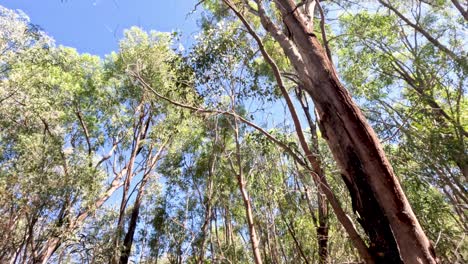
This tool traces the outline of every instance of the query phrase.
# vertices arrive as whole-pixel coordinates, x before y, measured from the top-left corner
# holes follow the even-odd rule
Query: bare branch
[[[327,55],[331,63],[333,63],[332,58],[331,51],[329,47],[325,29],[325,17],[323,9],[320,4],[319,0],[315,0],[317,6],[320,14],[321,19],[320,21],[320,25],[322,37],[322,39]]]

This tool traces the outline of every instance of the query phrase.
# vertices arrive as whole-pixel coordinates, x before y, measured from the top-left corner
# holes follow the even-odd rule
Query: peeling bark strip
[[[276,6],[280,10],[285,24],[294,38],[285,38],[272,31],[272,27],[265,27],[278,41],[297,71],[304,88],[313,99],[320,118],[320,128],[340,168],[353,200],[353,206],[359,217],[361,224],[369,236],[371,252],[377,263],[437,263],[432,246],[423,231],[412,210],[373,130],[369,125],[361,112],[339,80],[332,64],[325,51],[313,32],[309,32],[307,23],[293,0],[275,0]]]

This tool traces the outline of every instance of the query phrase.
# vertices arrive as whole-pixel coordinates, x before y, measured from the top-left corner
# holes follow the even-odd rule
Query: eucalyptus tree
[[[129,119],[130,128],[133,134],[126,146],[119,150],[120,158],[129,161],[125,169],[124,181],[115,238],[115,246],[118,251],[114,252],[113,262],[127,263],[129,259],[143,195],[149,177],[154,176],[153,170],[158,162],[162,157],[171,139],[162,129],[158,131],[157,127],[163,128],[161,124],[167,121],[163,116],[167,113],[164,105],[149,101],[150,97],[145,92],[138,89],[127,75],[126,71],[130,68],[140,71],[144,74],[152,75],[151,82],[160,82],[162,90],[170,85],[165,83],[166,64],[161,62],[168,54],[169,37],[162,34],[158,35],[153,32],[149,35],[135,27],[125,32],[125,37],[120,43],[120,49],[118,54],[113,54],[108,58],[107,65],[108,75],[111,80],[115,82],[120,96],[121,104],[127,108],[131,109]],[[138,187],[133,187],[136,192],[136,196],[130,214],[130,218],[126,232],[124,226],[127,208],[131,201],[132,193],[130,189],[134,178],[140,176],[141,178]],[[143,54],[152,54],[144,58],[151,57],[152,61],[144,60]],[[120,236],[123,236],[122,242]]]
[[[177,87],[173,79],[174,73],[169,61],[177,61],[171,52],[169,36],[155,33],[149,35],[135,28],[128,31],[126,39],[121,42],[122,52],[112,55],[104,62],[98,57],[86,54],[80,55],[74,49],[55,46],[49,38],[28,23],[28,19],[18,13],[1,8],[2,35],[1,44],[2,52],[1,107],[1,190],[2,230],[1,261],[41,263],[60,260],[67,251],[68,246],[79,240],[77,232],[89,217],[107,201],[119,188],[123,187],[122,202],[118,217],[117,232],[112,239],[119,246],[112,256],[126,258],[130,253],[145,189],[150,177],[154,177],[154,168],[177,133],[172,132],[192,120],[185,118],[181,123],[182,111],[154,101],[128,77],[128,72],[137,70],[161,89],[172,90]],[[129,224],[124,232],[125,212],[128,204],[133,203]],[[135,200],[130,200],[129,187],[137,188]],[[141,182],[136,185],[133,178],[140,178]],[[62,253],[53,257],[58,250]]]
[[[312,97],[319,119],[319,124],[322,136],[327,142],[341,170],[342,176],[350,192],[353,203],[353,209],[359,217],[359,222],[366,232],[371,244],[369,248],[359,236],[354,236],[353,242],[366,262],[413,263],[437,263],[433,247],[423,231],[410,206],[407,199],[375,133],[352,98],[339,79],[333,64],[325,29],[325,19],[322,5],[317,1],[309,1],[299,2],[290,0],[269,2],[263,1],[227,1],[205,1],[207,6],[219,17],[230,18],[234,17],[242,22],[259,47],[263,57],[268,63],[280,88],[284,86],[280,70],[263,44],[265,32],[275,39],[294,68],[296,77],[302,89]],[[319,17],[320,25],[315,22],[315,13]],[[328,193],[327,197],[331,202],[332,196]],[[258,29],[260,23],[264,31]],[[347,219],[342,219],[344,224]]]
[[[228,124],[234,120],[224,119],[224,126],[219,128],[217,119],[206,118],[205,121],[209,127],[215,127],[213,132],[205,132],[207,138],[213,141],[213,146],[209,148],[195,146],[186,150],[185,154],[181,153],[181,158],[168,160],[168,165],[175,161],[194,160],[198,161],[193,165],[189,166],[185,169],[184,174],[174,178],[175,174],[168,178],[173,180],[183,177],[182,183],[178,180],[171,184],[171,188],[181,188],[186,196],[193,192],[197,192],[199,197],[198,204],[190,210],[199,210],[203,208],[204,213],[200,217],[204,221],[195,223],[201,227],[196,233],[198,238],[190,243],[194,244],[201,243],[192,255],[201,264],[205,256],[205,246],[208,233],[211,220],[215,214],[213,200],[216,195],[214,189],[220,181],[216,177],[215,172],[222,171],[223,177],[230,178],[233,174],[233,170],[240,170],[241,168],[229,167],[226,159],[218,160],[218,153],[222,148],[224,154],[233,147],[232,131]],[[245,99],[251,91],[247,89],[238,92],[240,86],[235,82],[248,83],[256,81],[247,78],[248,74],[242,76],[233,74],[234,70],[241,75],[242,69],[235,69],[240,65],[238,61],[246,58],[240,52],[245,50],[233,48],[235,44],[227,38],[229,31],[220,32],[216,31],[211,31],[212,36],[208,31],[204,38],[215,40],[212,46],[206,46],[206,42],[200,40],[201,44],[193,49],[193,54],[187,59],[190,66],[195,65],[193,69],[197,77],[197,81],[199,86],[198,93],[206,98],[205,105],[212,106],[233,108],[237,107],[234,102],[228,103],[232,96],[241,96]],[[227,192],[225,200],[219,206],[225,211],[226,233],[226,240],[228,248],[233,246],[235,256],[237,243],[233,244],[232,225],[230,218],[232,203],[232,199],[236,200],[232,192]],[[144,76],[136,75],[137,80],[144,82],[143,88],[151,90],[156,94],[167,96],[176,101],[191,105],[197,105],[192,102],[157,91],[147,82]],[[243,187],[239,186],[243,190],[244,204],[247,208],[252,207]],[[250,223],[252,228],[252,208],[246,210]],[[215,253],[212,240],[210,241],[211,253],[213,258]],[[207,193],[201,194],[199,189],[204,187]],[[174,163],[171,167],[185,166],[182,164]],[[256,261],[261,261],[257,248]],[[222,58],[221,60],[225,64],[219,64],[218,55]],[[238,155],[236,161],[230,160],[239,166]],[[226,252],[226,257],[231,259],[230,253]],[[178,246],[185,242],[177,241]],[[206,166],[204,172],[200,166]],[[212,72],[208,77],[205,72]],[[165,174],[172,175],[167,170]],[[253,238],[253,244],[258,244]],[[252,230],[249,234],[256,234]],[[187,197],[187,203],[191,199]],[[195,143],[191,142],[190,147]],[[171,195],[172,199],[177,199]],[[244,181],[240,180],[239,184]]]
[[[257,57],[251,41],[246,33],[240,27],[240,23],[226,24],[224,20],[212,26],[208,21],[213,18],[205,17],[203,37],[199,38],[201,48],[195,48],[194,67],[201,81],[202,87],[207,86],[203,91],[209,91],[211,87],[224,87],[227,98],[233,103],[237,101],[241,104],[254,104],[262,105],[266,102],[277,101],[279,94],[284,93],[289,94],[285,90],[280,88],[272,81],[274,77],[266,62]],[[328,209],[326,201],[321,193],[321,183],[314,181],[319,189],[318,198],[320,206],[319,214],[320,226],[317,226],[318,234],[317,234],[320,247],[321,262],[327,262],[327,225]],[[326,182],[325,175],[321,163],[317,146],[315,125],[309,112],[307,101],[300,93],[299,100],[302,104],[313,136],[311,146],[314,152],[314,157],[309,156],[310,150],[308,146],[304,148],[308,161],[313,163],[316,169],[312,172]],[[282,69],[287,70],[291,68],[286,58],[280,54],[275,54],[274,58],[278,60]],[[265,41],[265,48],[272,52],[279,46],[268,37]],[[300,145],[310,144],[303,137],[303,132],[300,128]],[[253,110],[257,116],[264,114],[264,109]],[[239,116],[232,107],[233,116]],[[244,114],[253,118],[254,114]],[[222,57],[221,61],[215,58]],[[237,92],[231,89],[238,89]],[[291,101],[288,96],[287,101]],[[294,115],[297,115],[294,109]]]
[[[83,214],[87,214],[98,202],[104,173],[101,169],[95,167],[101,158],[93,154],[103,144],[96,126],[96,118],[104,116],[105,112],[98,113],[100,107],[110,103],[102,100],[104,93],[97,92],[96,87],[100,82],[99,60],[95,57],[87,55],[80,56],[73,49],[46,47],[32,47],[18,54],[8,66],[9,70],[2,80],[2,94],[8,94],[1,104],[2,128],[2,191],[2,210],[6,210],[2,217],[9,225],[2,235],[6,236],[2,243],[11,249],[2,251],[6,259],[17,259],[42,262],[54,251],[59,239],[70,232]]]
[[[78,262],[95,263],[317,263],[364,261],[368,263],[438,263],[433,247],[420,227],[425,227],[442,262],[466,263],[466,157],[465,40],[466,13],[459,1],[412,1],[409,9],[404,1],[369,1],[367,6],[349,1],[231,0],[204,0],[207,11],[201,20],[201,32],[187,53],[176,53],[172,35],[132,28],[126,31],[117,51],[103,59],[63,47],[56,47],[51,39],[30,23],[26,15],[0,7],[0,261],[14,263]],[[268,108],[283,103],[292,123],[280,121],[279,113],[271,120]],[[348,87],[363,109],[359,109],[344,86]],[[327,25],[324,16],[337,17]]]

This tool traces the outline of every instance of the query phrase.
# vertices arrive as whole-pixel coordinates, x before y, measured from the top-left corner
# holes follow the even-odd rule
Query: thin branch
[[[83,119],[82,113],[78,110],[75,113],[77,116],[84,133],[87,144],[88,151],[88,155],[90,156],[92,152],[92,149],[91,145],[89,132],[85,123]]]
[[[149,90],[154,93],[157,97],[166,101],[176,106],[190,110],[200,114],[207,114],[205,113],[218,114],[231,116],[255,129],[265,136],[274,143],[280,147],[298,162],[301,166],[308,167],[304,160],[300,158],[300,154],[291,149],[287,144],[281,141],[276,138],[271,134],[265,130],[254,123],[232,112],[213,109],[207,109],[199,107],[188,105],[175,101],[160,94],[156,91],[139,75],[135,73],[131,73],[142,85],[145,88]]]
[[[430,42],[435,46],[445,53],[456,62],[459,63],[462,68],[466,71],[466,61],[465,59],[458,56],[452,51],[441,43],[435,38],[428,33],[430,32],[428,32],[420,26],[412,22],[400,12],[393,6],[389,3],[383,0],[379,0],[377,1],[386,7],[394,13],[401,19],[411,27],[420,33]]]
[[[316,5],[318,8],[320,15],[321,18],[320,23],[321,32],[322,36],[322,40],[326,51],[326,53],[331,63],[333,64],[332,58],[331,51],[329,47],[325,29],[325,18],[324,11],[320,4],[320,1],[318,0],[314,0],[316,1]]]

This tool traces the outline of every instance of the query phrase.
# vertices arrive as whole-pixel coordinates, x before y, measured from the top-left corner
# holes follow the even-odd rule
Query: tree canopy
[[[138,27],[126,29],[117,50],[103,57],[78,52],[75,48],[58,45],[23,12],[0,6],[0,263],[257,263],[466,263],[468,259],[467,191],[468,161],[466,142],[468,133],[466,35],[468,5],[459,1],[386,1],[203,0],[193,7],[201,12],[198,32],[187,49],[179,49],[179,34],[144,30]]]

